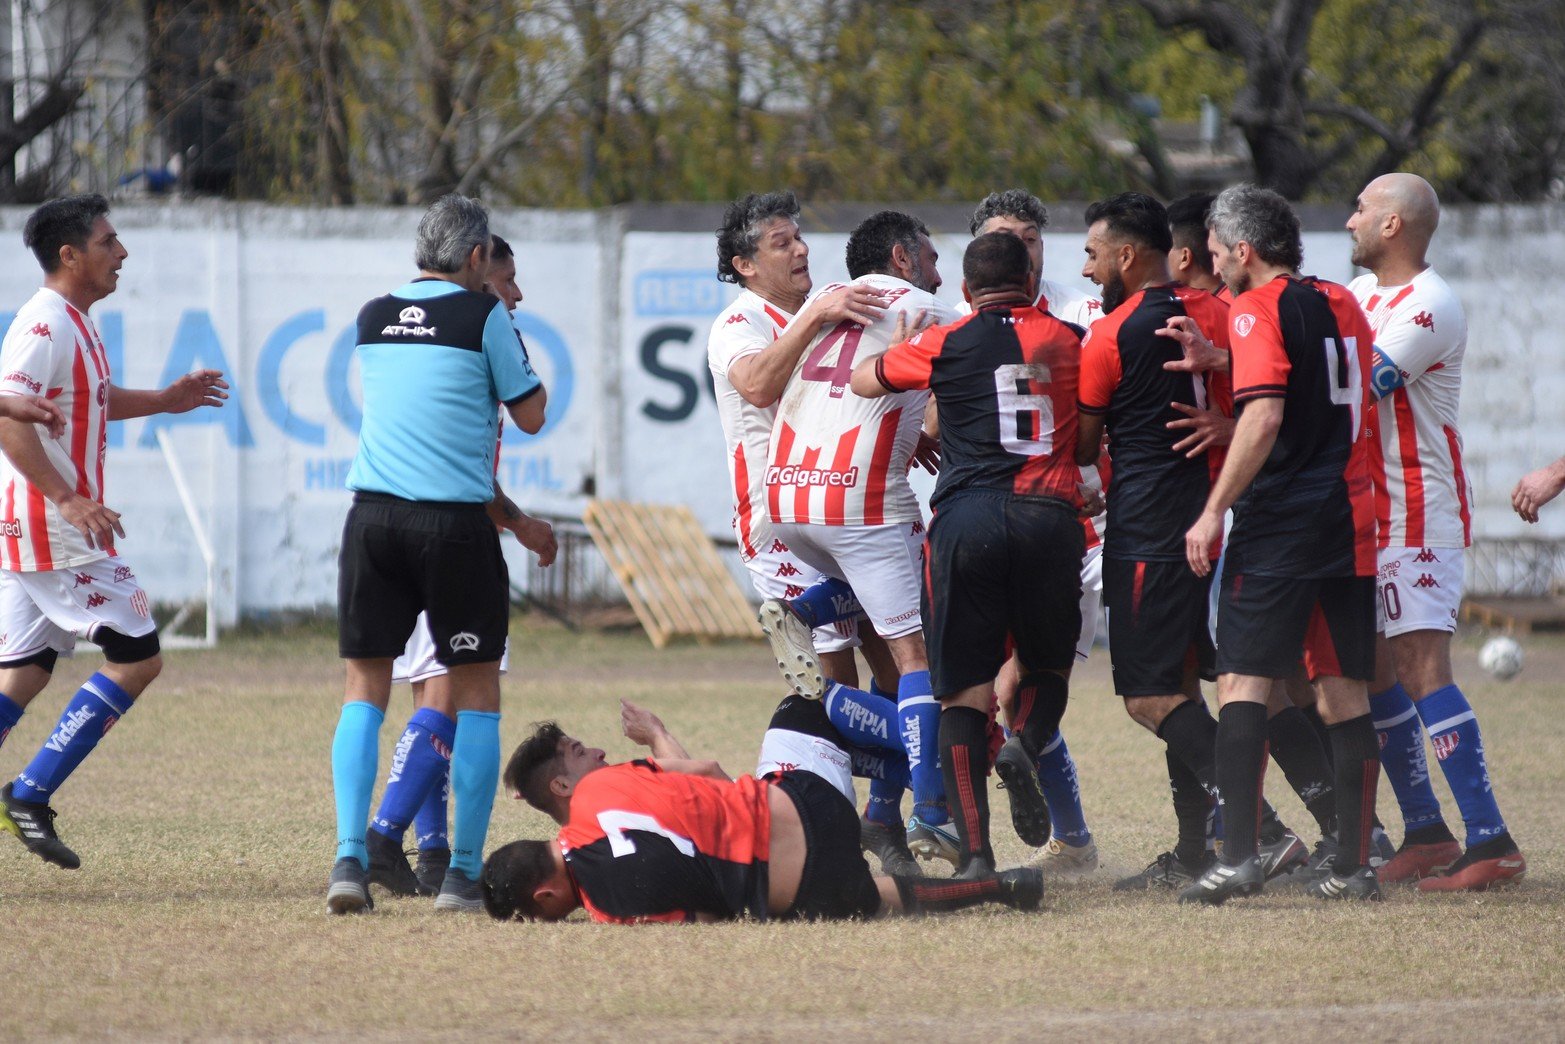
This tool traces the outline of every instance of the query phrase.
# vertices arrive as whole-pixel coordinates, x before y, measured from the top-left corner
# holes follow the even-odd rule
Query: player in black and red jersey
[[[689,760],[666,733],[651,743],[655,756],[609,767],[599,750],[590,750],[548,722],[520,747],[507,768],[507,784],[564,824],[555,842],[517,841],[496,850],[485,864],[484,885],[486,908],[498,919],[559,920],[581,905],[593,920],[612,923],[709,921],[735,918],[844,919],[899,912],[935,913],[990,901],[1033,910],[1042,898],[1041,874],[1028,868],[961,882],[898,876],[872,876],[860,850],[858,816],[832,766],[845,758],[821,703],[790,695],[775,712],[761,763],[768,768],[768,751],[802,750],[813,739],[829,750],[821,760],[804,753],[797,769],[774,764],[763,776],[730,780],[715,762]]]
[[[1085,535],[1075,514],[1081,502],[1074,453],[1081,330],[1034,306],[1036,279],[1025,244],[1008,232],[976,237],[965,253],[963,292],[974,312],[953,324],[933,327],[855,369],[851,382],[854,393],[869,397],[929,387],[940,407],[942,458],[926,548],[923,602],[934,696],[941,702],[940,743],[942,770],[963,853],[957,877],[990,873],[995,862],[989,842],[987,797],[988,725],[996,675],[1008,658],[1007,637],[1012,637],[1021,669],[1011,736],[996,758],[996,770],[1010,793],[1019,833],[1036,845],[1049,838],[1050,819],[1036,776],[1037,754],[1059,728],[1080,628],[1080,570]]]
[[[1199,577],[1211,572],[1210,547],[1221,534],[1223,512],[1234,507],[1218,616],[1218,783],[1225,811],[1223,856],[1181,898],[1215,904],[1260,890],[1265,877],[1257,851],[1256,825],[1267,740],[1267,701],[1274,679],[1289,676],[1303,654],[1331,739],[1339,849],[1333,873],[1310,887],[1321,898],[1379,899],[1375,875],[1368,864],[1378,768],[1378,746],[1368,707],[1367,684],[1373,665],[1375,540],[1368,374],[1374,335],[1347,288],[1295,275],[1303,257],[1298,219],[1284,199],[1270,191],[1243,184],[1224,191],[1212,206],[1209,242],[1218,272],[1236,297],[1230,311],[1233,382],[1239,419],[1222,473],[1185,541],[1187,562]]]

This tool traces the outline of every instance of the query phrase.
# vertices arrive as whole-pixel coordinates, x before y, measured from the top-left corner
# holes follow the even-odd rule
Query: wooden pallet
[[[1478,624],[1490,630],[1512,633],[1536,633],[1565,631],[1565,599],[1544,597],[1524,598],[1486,597],[1464,600],[1461,609],[1461,618],[1466,622]]]
[[[755,612],[688,507],[596,500],[588,503],[582,518],[592,539],[620,583],[634,611],[655,647],[662,648],[674,637],[690,637],[702,642],[720,638],[753,638],[762,636]]]

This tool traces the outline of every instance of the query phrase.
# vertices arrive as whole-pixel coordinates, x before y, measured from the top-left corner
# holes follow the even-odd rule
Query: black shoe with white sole
[[[78,869],[81,864],[79,857],[59,839],[54,827],[56,813],[48,804],[23,801],[14,797],[13,790],[14,784],[7,784],[0,792],[0,828],[15,835],[32,852],[48,862],[66,869]]]
[[[1265,875],[1259,855],[1246,859],[1235,867],[1221,862],[1215,863],[1192,885],[1184,890],[1180,896],[1180,903],[1203,903],[1209,905],[1220,905],[1231,898],[1253,895],[1261,891],[1265,882]]]

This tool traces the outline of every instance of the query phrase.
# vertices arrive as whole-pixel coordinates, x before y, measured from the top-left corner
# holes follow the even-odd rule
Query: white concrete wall
[[[154,436],[169,429],[222,561],[217,609],[225,622],[247,613],[331,604],[335,597],[335,554],[348,497],[340,484],[356,445],[358,388],[350,332],[360,304],[409,278],[416,211],[360,208],[340,211],[209,204],[118,208],[112,216],[130,253],[118,292],[94,309],[121,384],[151,387],[200,364],[230,372],[235,395],[224,410],[118,424],[111,438],[107,500],[126,515],[125,553],[160,601],[200,595],[205,577]],[[519,252],[520,324],[551,393],[550,426],[534,439],[513,432],[502,455],[501,482],[524,506],[568,515],[579,511],[587,493],[689,504],[714,536],[730,533],[725,465],[705,360],[706,331],[735,290],[714,280],[711,232],[626,232],[619,212],[496,212],[493,225]],[[1468,305],[1471,340],[1462,422],[1475,491],[1478,536],[1514,536],[1526,529],[1508,509],[1508,489],[1529,468],[1565,453],[1565,333],[1550,312],[1565,283],[1565,206],[1450,211],[1437,242],[1436,262]],[[0,319],[6,320],[40,283],[37,265],[19,244],[24,211],[0,209]],[[1306,269],[1337,280],[1350,277],[1346,234],[1324,229],[1306,234]],[[1045,238],[1047,277],[1079,284],[1080,235],[1053,232]],[[842,277],[842,233],[810,236],[816,281]],[[964,236],[941,236],[943,296],[955,297]],[[1565,539],[1565,503],[1530,533]]]

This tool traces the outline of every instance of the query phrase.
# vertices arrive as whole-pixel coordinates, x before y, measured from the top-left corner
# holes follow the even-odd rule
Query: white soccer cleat
[[[1094,842],[1090,841],[1083,845],[1073,846],[1051,836],[1044,846],[1038,849],[1026,864],[1043,869],[1047,874],[1058,877],[1083,876],[1097,870],[1099,863],[1098,851]]]
[[[791,609],[784,600],[768,599],[761,604],[758,617],[763,631],[769,642],[780,672],[793,693],[804,698],[819,700],[825,695],[826,680],[814,648],[812,631]]]

